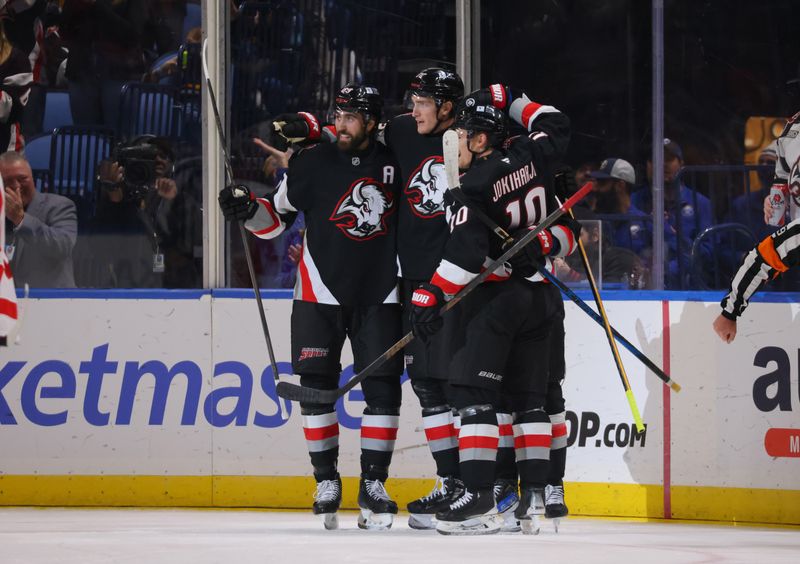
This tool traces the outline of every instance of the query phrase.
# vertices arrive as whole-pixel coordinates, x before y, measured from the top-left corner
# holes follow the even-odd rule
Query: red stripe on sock
[[[548,435],[523,435],[515,437],[514,444],[515,448],[542,447],[550,447],[551,443],[551,437]]]
[[[498,449],[499,438],[495,437],[470,436],[459,438],[459,450],[463,450],[472,448],[489,449]]]
[[[427,441],[437,440],[452,437],[456,437],[458,434],[453,424],[439,426],[425,429],[425,433]]]
[[[328,426],[316,428],[303,428],[306,440],[320,440],[330,438],[339,435],[339,427],[337,422]]]
[[[567,435],[567,428],[565,423],[556,424],[552,425],[552,431],[551,435],[555,438],[562,437]]]
[[[398,430],[397,428],[375,427],[361,426],[361,437],[364,438],[384,440],[396,440]]]
[[[513,436],[513,426],[510,424],[500,424],[499,426],[498,424],[499,431],[499,435],[502,436]]]

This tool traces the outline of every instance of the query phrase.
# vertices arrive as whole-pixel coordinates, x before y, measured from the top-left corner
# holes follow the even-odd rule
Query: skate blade
[[[444,535],[479,535],[494,534],[500,532],[501,526],[495,515],[489,516],[483,516],[463,521],[455,521],[451,522],[445,521],[438,521],[436,528],[437,532]]]
[[[500,520],[501,532],[512,533],[520,532],[521,528],[520,524],[515,515],[515,511],[519,505],[518,498],[508,504],[504,504],[504,508],[501,510],[498,504],[498,510],[499,512],[498,517]]]
[[[434,517],[434,514],[409,514],[408,524],[410,528],[418,530],[430,530],[435,529],[437,523]]]
[[[335,511],[334,513],[327,513],[319,514],[322,518],[324,528],[327,530],[334,530],[338,529],[339,525],[338,519],[338,515]]]
[[[541,520],[539,515],[531,515],[530,518],[520,520],[521,529],[523,534],[532,535],[539,535],[541,528]]]
[[[393,514],[389,513],[378,514],[362,508],[358,518],[358,528],[366,530],[388,530],[391,528],[393,521]]]

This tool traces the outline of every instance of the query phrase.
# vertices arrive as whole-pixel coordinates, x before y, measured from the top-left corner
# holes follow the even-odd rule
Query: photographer
[[[201,280],[201,208],[174,176],[174,153],[167,139],[146,135],[116,147],[110,159],[101,163],[98,168],[98,202],[92,242],[95,256],[100,265],[98,279],[91,285],[107,287],[146,288],[150,287],[181,288],[199,287]]]

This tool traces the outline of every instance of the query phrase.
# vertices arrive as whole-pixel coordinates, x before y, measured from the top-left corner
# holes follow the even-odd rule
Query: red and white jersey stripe
[[[513,424],[515,451],[517,461],[528,460],[548,460],[551,443],[551,423],[537,422],[532,423]]]
[[[532,131],[534,122],[540,117],[545,114],[552,113],[561,113],[555,107],[548,105],[544,105],[531,101],[525,94],[514,100],[509,109],[509,117],[516,122],[525,127],[528,131]]]
[[[339,438],[339,428],[337,416],[335,412],[332,412],[319,415],[303,415],[303,425],[307,446],[309,452],[322,452],[337,447]]]
[[[362,418],[361,427],[361,449],[386,452],[393,452],[399,425],[399,415],[380,415],[364,414]]]
[[[0,231],[0,337],[4,338],[10,333],[17,321],[18,317],[18,310],[14,283],[8,259],[5,253],[5,228]],[[5,225],[5,191],[0,177],[0,224]]]

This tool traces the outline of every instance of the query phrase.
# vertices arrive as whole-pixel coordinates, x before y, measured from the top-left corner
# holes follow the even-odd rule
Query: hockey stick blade
[[[323,390],[281,382],[276,388],[278,395],[283,398],[312,403],[332,403],[360,383],[386,361],[403,349],[406,345],[414,339],[413,333],[409,332],[385,352],[343,386],[335,390]],[[593,188],[593,183],[587,183],[553,212],[545,218],[533,229],[528,232],[498,258],[493,261],[477,276],[468,283],[464,288],[442,307],[443,314],[452,308],[473,290],[487,279],[496,269],[552,224],[587,195]]]

